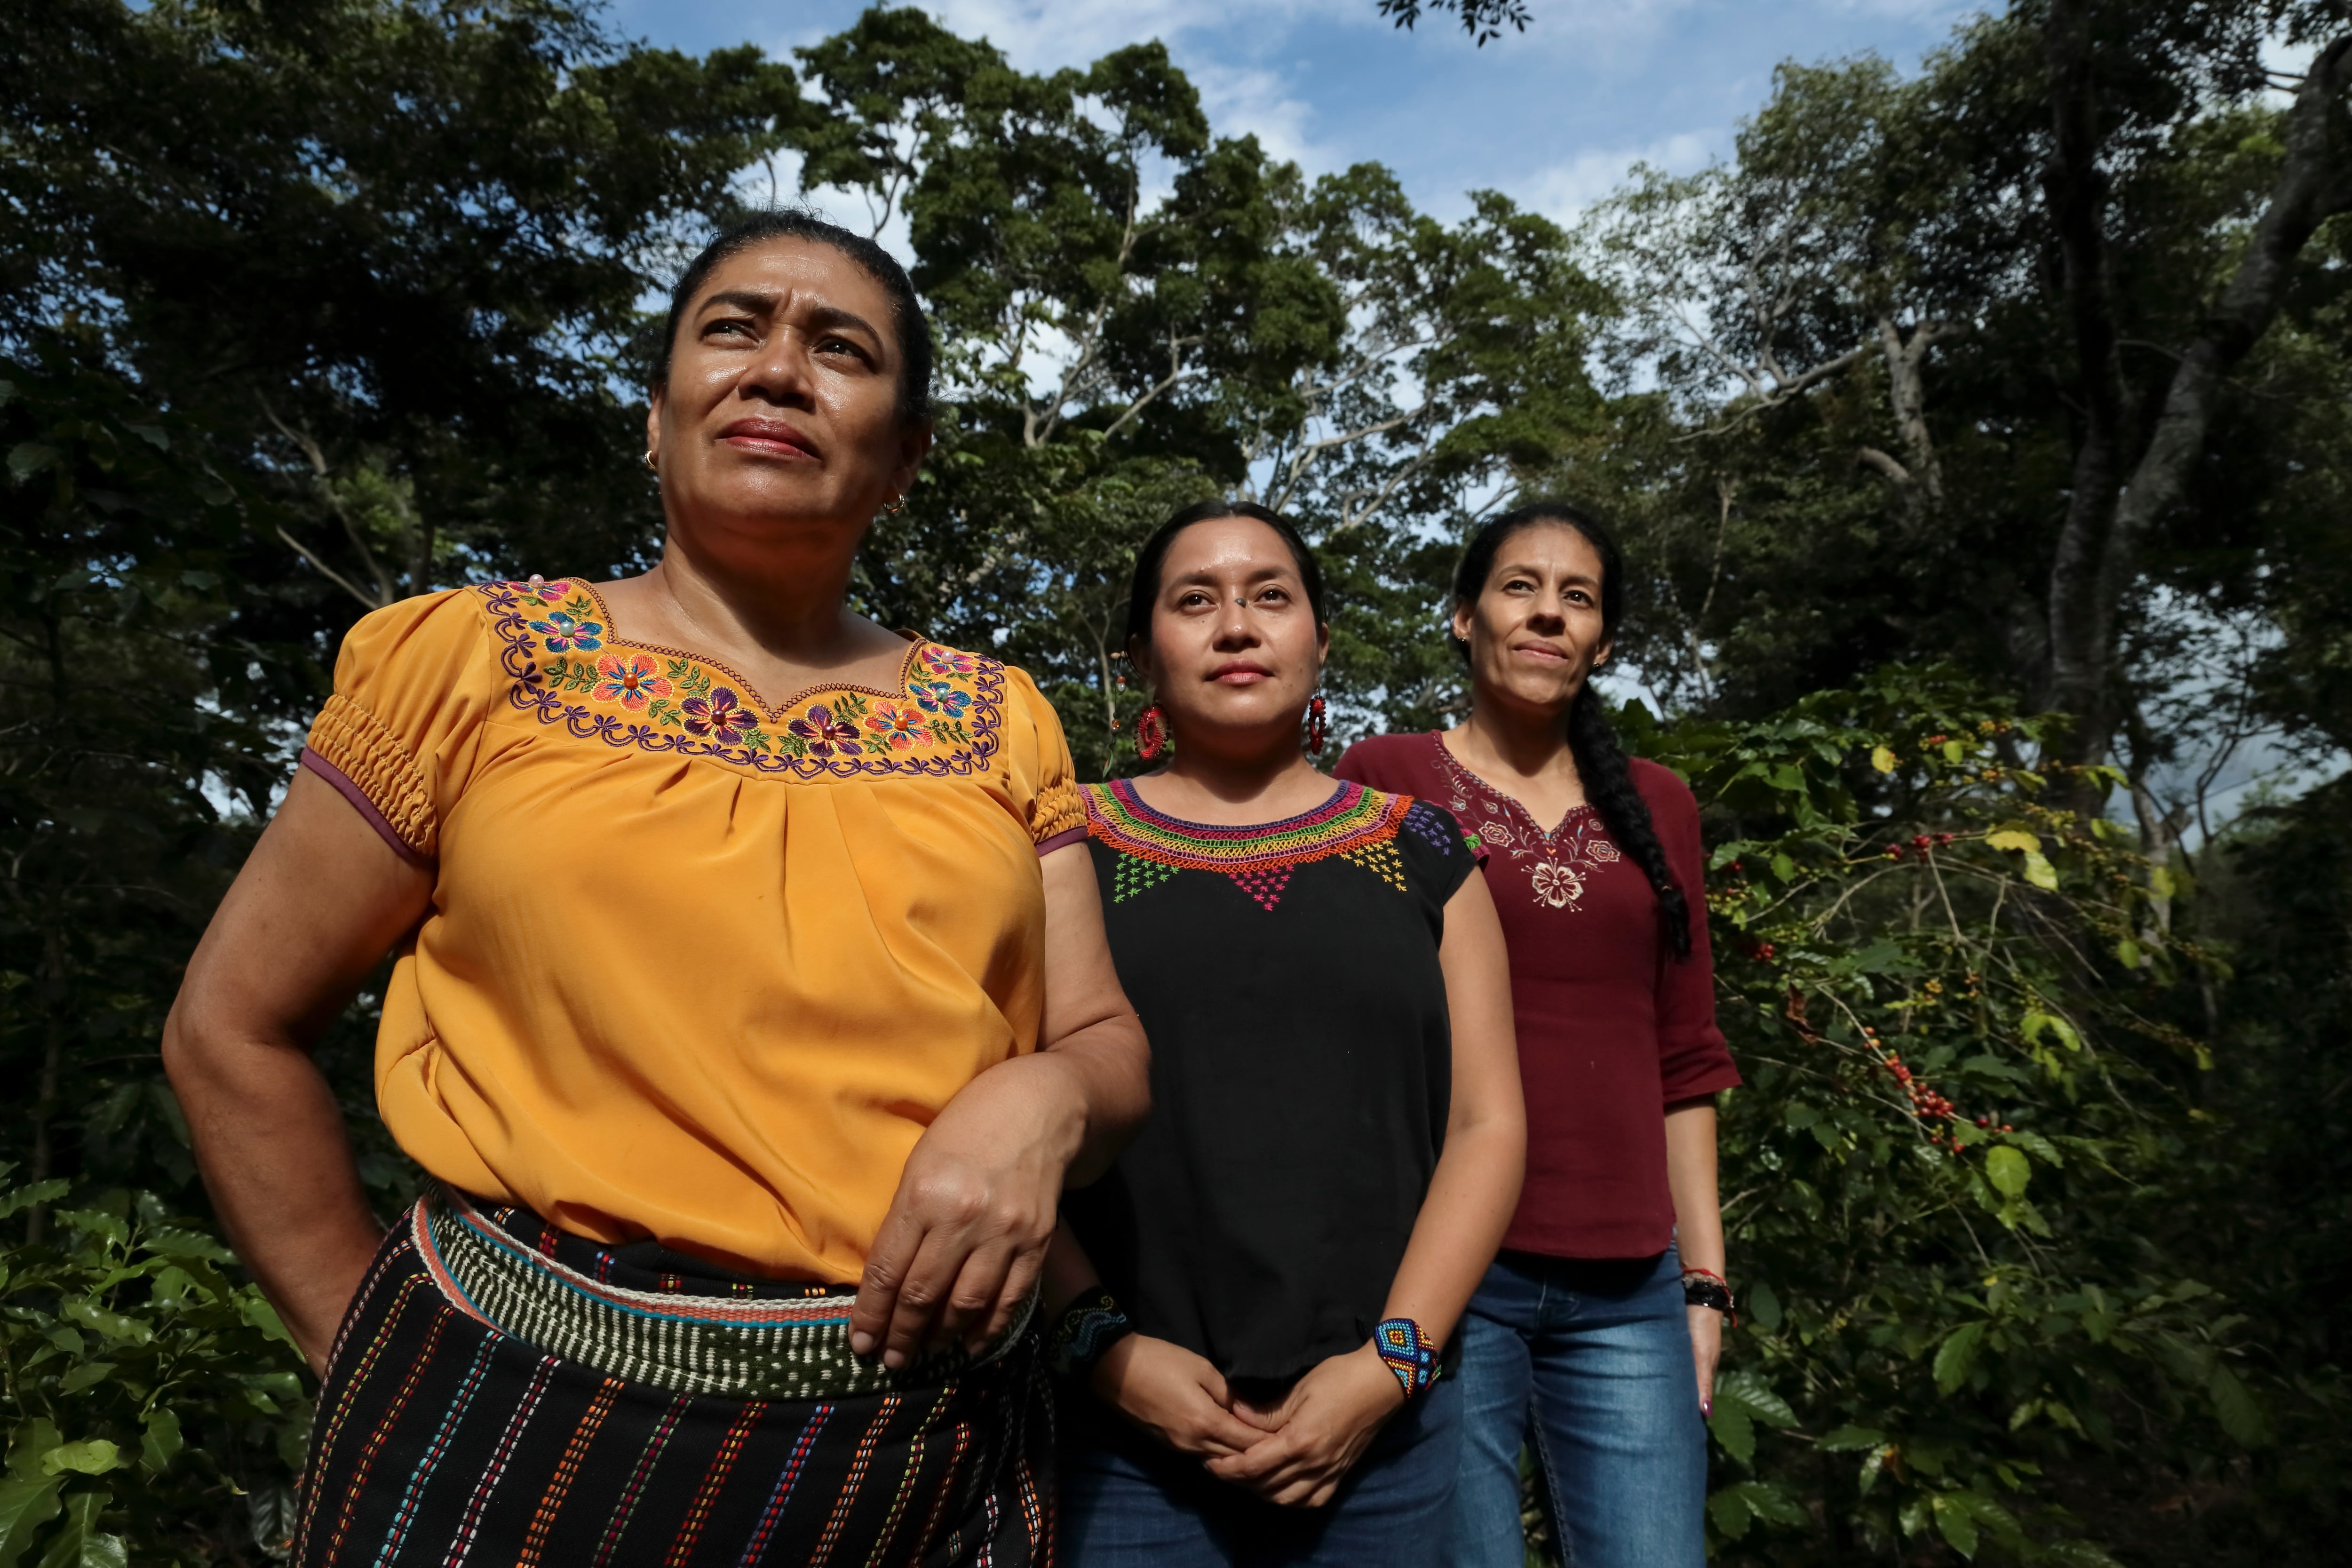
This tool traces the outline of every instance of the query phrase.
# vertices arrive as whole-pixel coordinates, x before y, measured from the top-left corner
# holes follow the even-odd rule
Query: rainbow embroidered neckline
[[[810,688],[771,708],[739,672],[703,655],[614,637],[609,614],[593,587],[575,578],[477,584],[509,677],[509,704],[580,738],[646,752],[705,757],[763,773],[805,780],[904,775],[967,777],[988,771],[1000,744],[1007,672],[1000,662],[918,639],[908,648],[896,691],[847,685]]]
[[[1142,801],[1130,780],[1084,786],[1088,832],[1120,855],[1114,874],[1114,903],[1139,895],[1184,869],[1228,875],[1265,910],[1274,909],[1297,866],[1331,857],[1347,858],[1401,891],[1406,888],[1393,840],[1414,804],[1411,796],[1388,794],[1344,782],[1323,805],[1305,814],[1269,824],[1233,826],[1192,823],[1158,812]]]

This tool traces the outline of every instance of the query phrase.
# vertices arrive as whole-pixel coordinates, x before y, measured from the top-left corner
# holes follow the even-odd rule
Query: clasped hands
[[[1327,1504],[1389,1416],[1405,1403],[1401,1384],[1370,1344],[1320,1362],[1296,1383],[1278,1405],[1262,1407],[1234,1395],[1221,1373],[1204,1358],[1165,1340],[1130,1333],[1106,1352],[1091,1374],[1095,1394],[1165,1446],[1202,1461],[1206,1472],[1286,1507],[1316,1508]]]

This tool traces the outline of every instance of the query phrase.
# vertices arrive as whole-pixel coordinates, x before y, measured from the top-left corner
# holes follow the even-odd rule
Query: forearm
[[[1079,1295],[1101,1286],[1101,1277],[1066,1220],[1057,1227],[1048,1246],[1042,1279],[1042,1304],[1049,1314],[1057,1314]]]
[[[1118,1013],[1072,1031],[1031,1059],[1057,1068],[1062,1089],[1076,1117],[1076,1135],[1067,1162],[1066,1184],[1083,1186],[1103,1174],[1143,1121],[1150,1110],[1149,1049],[1139,1019],[1131,1013]]]
[[[254,1276],[314,1371],[322,1369],[335,1331],[373,1258],[383,1234],[362,1194],[342,1119],[328,1084],[307,1053],[294,1043],[224,1039],[193,1025],[176,1010],[164,1029],[163,1061],[188,1121],[199,1170],[233,1248]]]
[[[1675,1213],[1677,1243],[1683,1266],[1725,1276],[1727,1258],[1717,1186],[1717,1112],[1711,1098],[1680,1102],[1666,1109],[1665,1122],[1668,1182]]]
[[[1495,1256],[1517,1205],[1524,1167],[1524,1123],[1515,1115],[1453,1129],[1449,1135],[1384,1307],[1384,1316],[1411,1318],[1439,1344],[1449,1341],[1469,1300]]]

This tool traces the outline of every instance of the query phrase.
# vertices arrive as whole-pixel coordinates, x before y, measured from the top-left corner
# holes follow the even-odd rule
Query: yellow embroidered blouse
[[[464,1190],[527,1205],[564,1229],[608,1244],[645,1238],[755,1273],[838,1282],[856,1279],[913,1143],[950,1097],[987,1067],[1035,1047],[1041,1009],[1044,902],[1037,855],[1085,837],[1083,807],[1057,719],[1025,675],[993,659],[912,640],[897,689],[824,687],[771,709],[739,674],[697,655],[619,639],[593,587],[564,581],[491,584],[413,599],[369,616],[350,632],[302,762],[343,792],[399,852],[435,872],[430,910],[397,958],[384,1004],[374,1073],[383,1117],[403,1148],[432,1174]]]

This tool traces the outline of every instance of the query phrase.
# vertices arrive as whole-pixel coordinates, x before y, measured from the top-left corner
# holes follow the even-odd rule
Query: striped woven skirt
[[[317,1568],[425,1568],[644,1565],[1042,1568],[1052,1562],[1052,1408],[1034,1325],[1023,1321],[977,1360],[952,1352],[893,1374],[847,1351],[848,1294],[642,1267],[644,1259],[560,1233],[531,1214],[436,1193],[392,1229],[340,1331],[315,1416],[292,1560]]]

